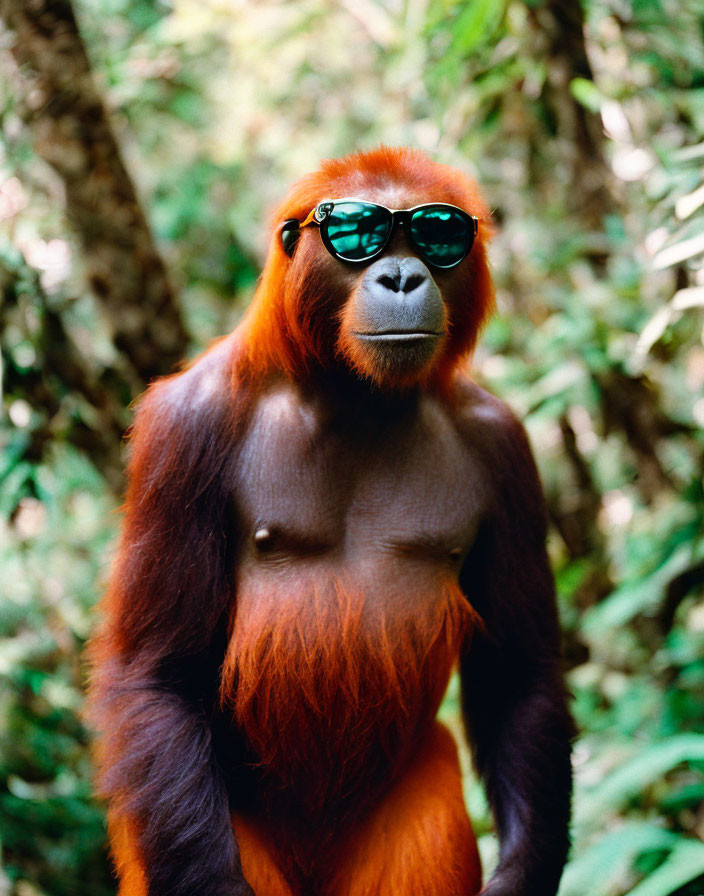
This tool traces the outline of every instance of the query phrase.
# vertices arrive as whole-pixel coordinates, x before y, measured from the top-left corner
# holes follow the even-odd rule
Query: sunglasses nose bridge
[[[417,256],[418,253],[409,237],[409,231],[408,224],[410,217],[408,211],[404,210],[395,210],[391,212],[391,225],[388,237],[383,251],[399,257],[408,257]]]

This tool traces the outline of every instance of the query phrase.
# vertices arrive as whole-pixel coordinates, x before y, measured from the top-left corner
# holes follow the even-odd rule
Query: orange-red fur
[[[318,896],[394,896],[398,894],[418,894],[424,896],[475,895],[481,887],[481,867],[474,836],[464,803],[456,747],[451,735],[441,724],[434,723],[401,779],[385,795],[383,802],[347,832],[342,849],[331,852],[330,859],[335,871],[319,891]],[[235,814],[234,826],[240,847],[244,871],[257,896],[309,896],[308,892],[283,875],[286,860],[275,848],[279,833],[263,823]],[[322,848],[315,831],[301,831]]]
[[[268,786],[260,805],[265,817],[291,816],[286,827],[277,831],[277,839],[284,842],[292,876],[300,869],[307,875],[318,861],[321,848],[348,836],[344,833],[402,770],[434,718],[463,639],[469,637],[474,613],[454,582],[439,582],[431,594],[409,595],[406,607],[393,614],[386,606],[370,606],[354,584],[333,579],[318,584],[309,595],[295,594],[288,603],[263,591],[238,593],[238,605],[221,681],[221,700],[228,703],[273,786]],[[343,786],[348,790],[349,800],[339,789]],[[315,777],[306,771],[315,767]]]

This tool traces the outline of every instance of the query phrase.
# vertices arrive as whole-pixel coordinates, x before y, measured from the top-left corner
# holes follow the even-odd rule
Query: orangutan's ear
[[[283,248],[287,256],[292,257],[301,232],[298,219],[293,218],[285,221],[282,226],[280,231]]]

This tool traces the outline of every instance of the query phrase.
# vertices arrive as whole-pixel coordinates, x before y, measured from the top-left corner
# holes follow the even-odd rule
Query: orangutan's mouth
[[[386,331],[367,333],[356,332],[355,334],[358,338],[369,341],[420,341],[430,339],[439,339],[443,334],[431,331],[400,331]]]

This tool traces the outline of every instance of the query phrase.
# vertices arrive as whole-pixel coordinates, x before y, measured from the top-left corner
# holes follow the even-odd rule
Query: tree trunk
[[[172,369],[184,355],[188,340],[175,297],[107,118],[106,112],[93,82],[87,56],[69,0],[0,0],[0,18],[15,37],[11,49],[17,64],[17,86],[23,115],[33,134],[37,153],[55,169],[65,184],[67,212],[82,244],[88,281],[111,323],[114,344],[131,368],[127,373],[133,393],[140,391],[149,380]]]
[[[610,188],[610,172],[603,153],[604,134],[600,114],[585,108],[572,94],[570,84],[577,77],[593,82],[593,75],[587,54],[584,33],[584,15],[580,0],[548,0],[531,11],[531,15],[539,38],[546,43],[545,52],[548,69],[544,100],[551,109],[557,123],[558,135],[569,158],[572,175],[570,189],[566,199],[568,207],[579,213],[586,226],[599,231],[603,225],[603,217],[614,206]]]

